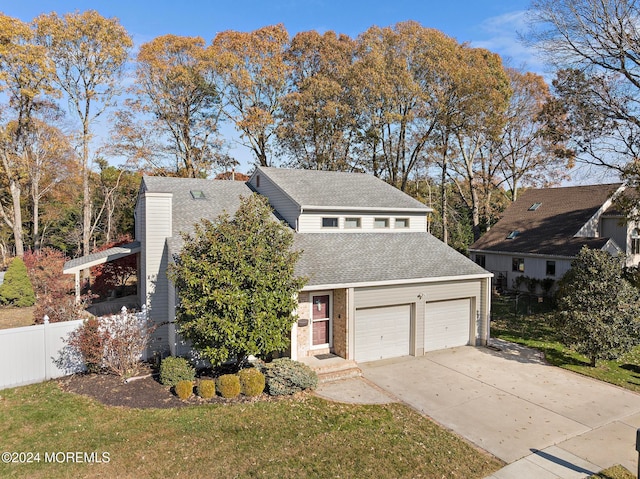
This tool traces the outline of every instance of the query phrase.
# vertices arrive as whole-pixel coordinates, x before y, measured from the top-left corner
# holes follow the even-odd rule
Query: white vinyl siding
[[[363,362],[410,355],[411,321],[411,304],[399,305],[356,310],[355,321],[355,360]]]
[[[469,344],[470,338],[470,327],[471,301],[467,298],[454,300],[426,303],[425,319],[424,352],[460,346]]]
[[[250,183],[259,194],[267,197],[271,206],[291,227],[295,229],[300,211],[299,205],[290,198],[279,188],[264,174],[256,174],[251,179]],[[257,186],[257,177],[260,176],[260,187]]]
[[[168,262],[168,254],[166,250],[166,239],[172,235],[172,195],[168,193],[144,193],[140,201],[141,210],[143,210],[144,226],[141,231],[143,247],[141,251],[140,298],[142,302],[146,303],[149,313],[150,319],[157,323],[165,323],[170,319],[168,315],[169,305],[169,283],[166,273]],[[166,324],[157,328],[153,334],[153,340],[150,348],[154,350],[154,346],[164,348],[168,346],[168,328]]]
[[[390,232],[426,232],[427,228],[427,218],[425,213],[411,215],[403,214],[403,218],[405,217],[409,218],[409,228],[394,229],[391,225],[391,221],[389,227],[383,228],[375,226],[376,219],[382,218],[381,213],[361,212],[348,212],[333,210],[323,211],[303,212],[298,219],[298,231],[301,233],[329,233],[338,231],[341,232],[367,232],[367,231],[379,233]],[[330,228],[322,227],[322,219],[329,217],[339,217],[338,228]],[[356,228],[349,228],[345,221],[349,218],[360,218],[360,227]]]
[[[525,275],[531,278],[544,279],[548,277],[546,273],[546,264],[548,260],[555,261],[555,275],[552,279],[559,279],[570,269],[571,263],[571,259],[567,258],[536,256],[523,256],[519,254],[498,254],[487,251],[478,254],[483,254],[485,257],[485,269],[496,274],[496,280],[498,275],[506,275],[507,279],[507,289],[513,288],[515,279],[519,276]],[[516,272],[512,271],[513,265],[513,258],[524,258],[524,273]]]

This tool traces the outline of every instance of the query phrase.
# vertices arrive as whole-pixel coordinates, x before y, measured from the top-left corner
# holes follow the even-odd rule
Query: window
[[[349,229],[360,228],[361,226],[361,219],[359,218],[345,218],[344,227],[345,229]]]
[[[395,223],[395,228],[398,229],[402,229],[409,228],[409,219],[407,218],[396,218]]]
[[[374,228],[388,228],[389,226],[389,219],[387,218],[375,218],[374,221]]]
[[[556,272],[556,266],[555,261],[546,261],[546,275],[549,276],[555,276]]]
[[[518,230],[514,230],[513,232],[512,230],[506,238],[507,239],[511,240],[517,237],[520,233]]]
[[[322,218],[322,227],[325,228],[338,228],[338,218],[336,217],[325,217],[327,218]]]
[[[191,190],[190,192],[193,199],[205,199],[205,195],[204,195],[203,191],[199,190]]]
[[[477,254],[475,256],[475,263],[477,264],[483,268],[485,268],[486,264],[486,259],[485,255]]]
[[[542,203],[538,202],[537,202],[533,204],[528,208],[528,211],[535,211],[540,207]]]
[[[525,270],[524,259],[522,258],[513,258],[512,263],[512,271],[517,272],[521,272],[522,274]]]
[[[257,175],[256,178],[256,187],[259,188],[260,188],[260,175]]]
[[[631,236],[631,254],[635,255],[640,254],[640,229],[634,229]]]

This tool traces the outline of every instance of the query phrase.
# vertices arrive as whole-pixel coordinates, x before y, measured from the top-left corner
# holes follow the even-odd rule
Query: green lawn
[[[104,406],[89,398],[61,391],[54,381],[0,391],[0,434],[3,451],[40,453],[40,462],[28,464],[0,464],[0,476],[40,478],[103,477],[257,477],[280,478],[296,477],[457,478],[483,478],[503,466],[501,462],[477,450],[461,439],[401,404],[367,406],[332,403],[311,395],[295,398],[240,404],[206,405],[164,410],[157,409],[143,410]],[[45,463],[45,455],[58,452],[96,453],[101,458],[107,452],[109,463]]]
[[[566,347],[561,342],[562,338],[553,328],[550,324],[549,317],[551,313],[549,303],[539,303],[520,298],[516,315],[515,301],[501,296],[493,300],[492,309],[491,336],[535,348],[544,352],[546,359],[549,363],[635,391],[640,393],[640,346],[615,361],[598,361],[596,367],[590,367],[588,359]],[[532,312],[528,316],[527,311]]]

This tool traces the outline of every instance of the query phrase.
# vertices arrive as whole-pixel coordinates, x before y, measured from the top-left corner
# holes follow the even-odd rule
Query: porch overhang
[[[139,240],[134,242],[118,246],[102,251],[94,253],[68,261],[64,265],[63,270],[63,274],[75,274],[75,291],[77,301],[80,297],[80,272],[97,265],[112,261],[134,254],[139,253],[141,249]]]

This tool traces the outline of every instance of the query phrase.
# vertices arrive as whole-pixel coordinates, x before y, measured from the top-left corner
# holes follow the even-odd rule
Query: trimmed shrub
[[[189,380],[182,380],[177,382],[177,383],[174,387],[175,394],[182,400],[188,399],[192,395],[193,391],[193,382]]]
[[[2,304],[16,307],[24,307],[33,306],[35,302],[35,295],[24,261],[19,257],[15,257],[6,271],[3,284],[0,287],[0,301]]]
[[[207,379],[200,381],[197,387],[197,393],[201,398],[206,399],[211,399],[216,393],[216,388],[215,381]]]
[[[314,389],[317,385],[317,376],[315,372],[305,364],[286,358],[279,358],[265,365],[265,369],[266,385],[268,393],[273,396],[290,395],[305,389]]]
[[[233,398],[237,397],[240,393],[241,389],[239,376],[232,374],[227,374],[218,377],[216,383],[217,390],[220,395],[224,398]]]
[[[195,375],[195,371],[194,369],[185,358],[170,356],[162,360],[160,367],[160,380],[161,384],[169,386],[176,386],[178,382],[184,380],[193,382]]]
[[[241,369],[239,373],[239,377],[241,388],[241,392],[243,395],[251,397],[261,395],[265,388],[265,376],[258,369],[252,368]]]

